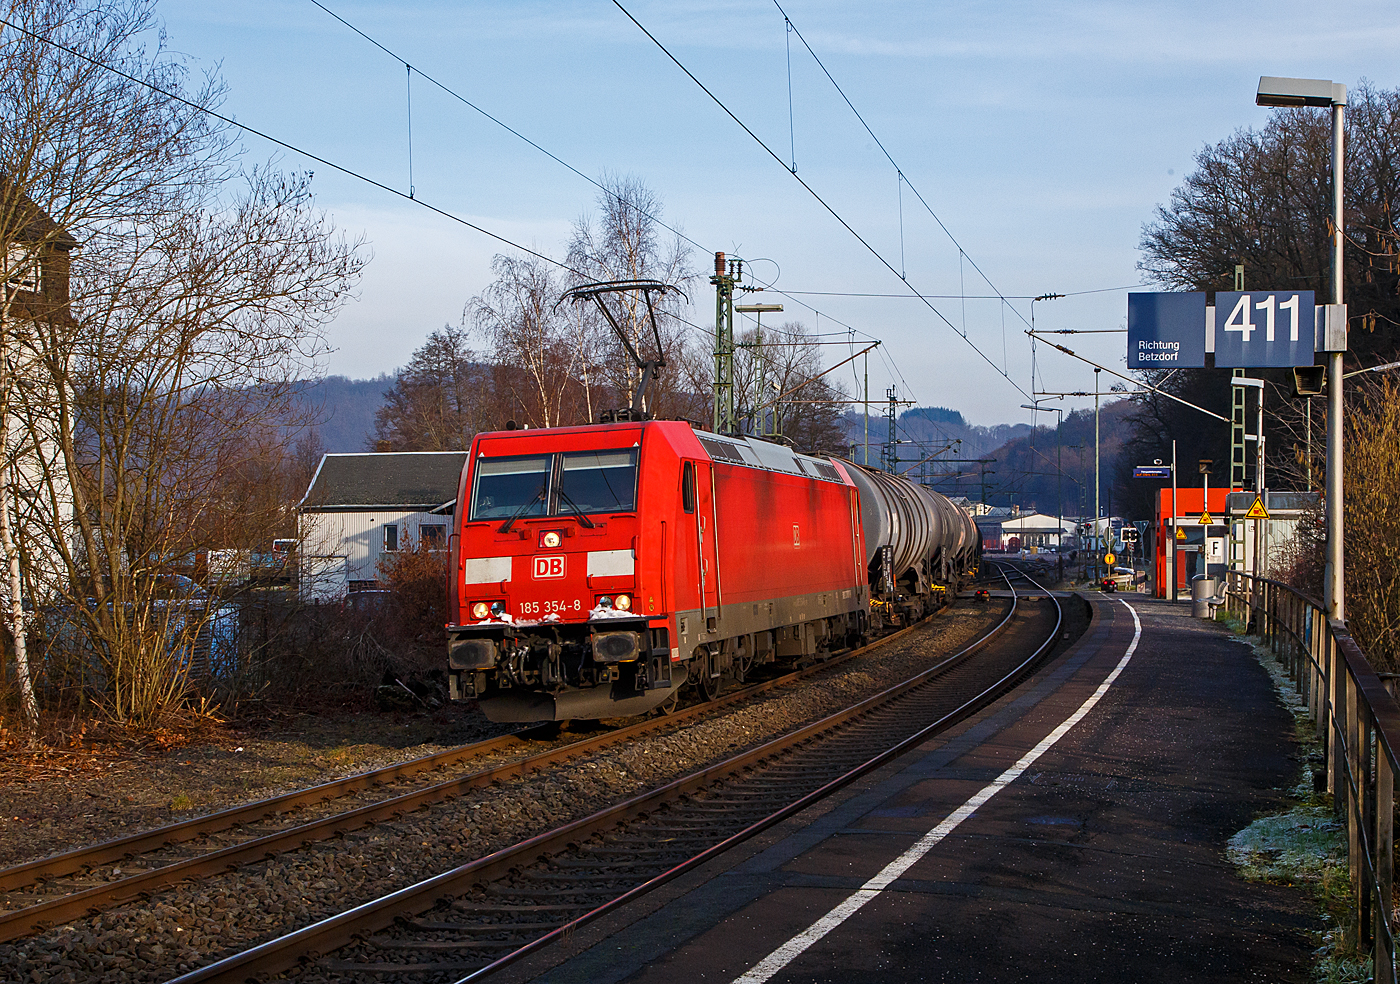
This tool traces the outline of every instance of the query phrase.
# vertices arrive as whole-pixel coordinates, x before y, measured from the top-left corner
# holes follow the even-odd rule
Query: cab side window
[[[684,511],[689,514],[694,514],[696,506],[694,466],[693,462],[687,461],[683,463],[682,484],[682,497]]]

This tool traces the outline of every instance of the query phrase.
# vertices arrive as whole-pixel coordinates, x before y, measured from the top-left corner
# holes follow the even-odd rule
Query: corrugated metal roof
[[[456,498],[460,476],[469,451],[329,454],[324,456],[301,504],[308,511],[334,511],[338,509],[385,507],[425,511],[451,504]]]

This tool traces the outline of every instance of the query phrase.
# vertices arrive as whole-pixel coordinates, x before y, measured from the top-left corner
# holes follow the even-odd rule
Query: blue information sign
[[[1167,465],[1141,466],[1134,466],[1133,478],[1160,478],[1169,479],[1171,476],[1171,466]]]
[[[1204,368],[1206,351],[1206,296],[1204,292],[1157,292],[1153,293],[1129,293],[1128,298],[1128,368],[1133,369]]]
[[[1218,367],[1292,367],[1313,365],[1316,340],[1314,291],[1282,292],[1278,291],[1222,292],[1216,294],[1215,362]]]

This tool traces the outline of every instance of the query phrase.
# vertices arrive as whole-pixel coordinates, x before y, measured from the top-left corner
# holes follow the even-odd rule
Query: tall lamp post
[[[1346,85],[1328,80],[1261,77],[1256,98],[1257,105],[1271,107],[1309,107],[1330,108],[1332,112],[1332,159],[1333,197],[1332,302],[1324,312],[1323,350],[1327,355],[1327,435],[1325,481],[1326,527],[1326,561],[1324,579],[1324,606],[1329,620],[1344,620],[1344,578],[1342,466],[1343,462],[1343,357],[1347,346],[1344,298],[1344,113],[1347,102]]]
[[[1100,415],[1099,384],[1101,368],[1096,366],[1094,370],[1095,388],[1095,458],[1094,523],[1095,557],[1094,563],[1095,579],[1098,580],[1099,563],[1103,552],[1100,548],[1099,530],[1100,508],[1100,490],[1101,486],[1100,473]]]

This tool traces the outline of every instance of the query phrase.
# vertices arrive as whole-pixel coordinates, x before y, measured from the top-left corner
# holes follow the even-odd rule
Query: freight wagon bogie
[[[756,667],[779,662],[796,663],[811,659],[821,659],[862,643],[869,634],[869,619],[864,611],[852,611],[829,618],[789,625],[729,638],[696,648],[691,655],[691,682],[703,699],[713,696],[713,682],[729,680],[743,684]]]

